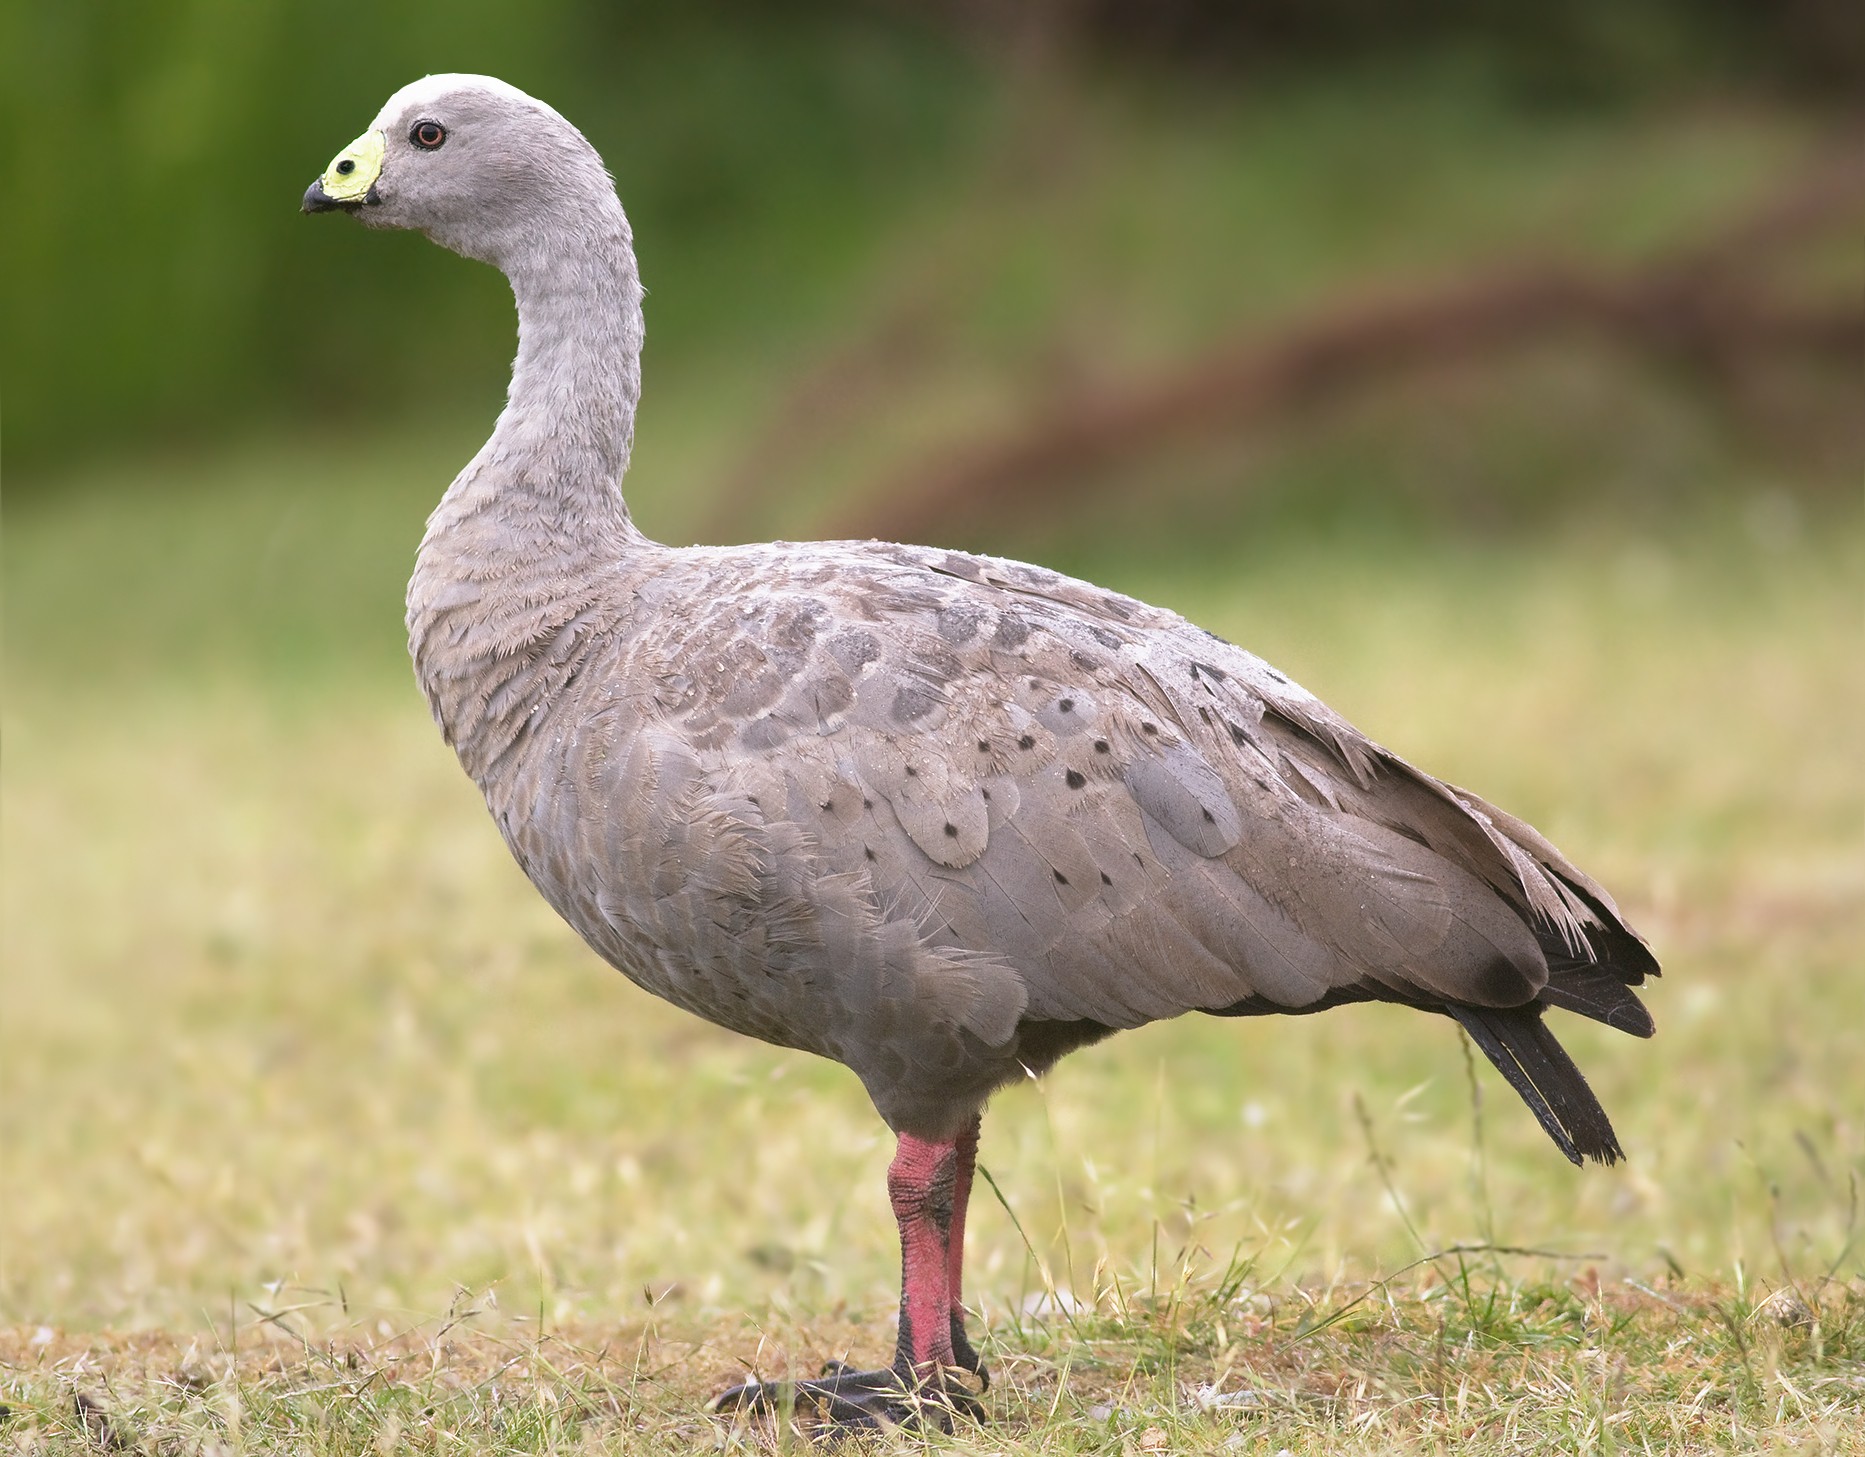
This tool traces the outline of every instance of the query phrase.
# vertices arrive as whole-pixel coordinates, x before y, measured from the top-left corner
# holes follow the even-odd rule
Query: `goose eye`
[[[446,140],[446,131],[439,123],[432,121],[420,121],[415,124],[410,132],[410,140],[417,146],[426,150],[435,150]]]

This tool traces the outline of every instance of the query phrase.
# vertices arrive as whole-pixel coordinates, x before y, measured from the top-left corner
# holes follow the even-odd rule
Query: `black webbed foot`
[[[976,1395],[945,1379],[921,1380],[891,1368],[867,1371],[856,1370],[840,1362],[829,1362],[820,1378],[790,1382],[747,1382],[723,1392],[708,1404],[712,1412],[782,1413],[789,1408],[813,1418],[811,1425],[829,1432],[929,1425],[950,1433],[955,1415],[982,1422],[985,1408]]]

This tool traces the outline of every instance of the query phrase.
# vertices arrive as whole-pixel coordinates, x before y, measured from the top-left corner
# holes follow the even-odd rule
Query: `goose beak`
[[[381,202],[375,185],[380,177],[386,148],[383,133],[377,129],[364,134],[338,154],[327,169],[305,192],[301,210],[308,214],[337,209],[352,209]]]

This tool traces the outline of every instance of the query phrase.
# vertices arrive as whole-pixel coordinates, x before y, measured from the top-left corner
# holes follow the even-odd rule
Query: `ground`
[[[523,884],[404,676],[393,591],[443,452],[390,445],[333,484],[307,452],[255,448],[202,470],[85,481],[8,519],[9,686],[5,707],[5,1057],[0,1062],[0,1450],[675,1452],[740,1440],[699,1406],[743,1370],[802,1372],[891,1350],[896,1255],[884,1196],[885,1132],[841,1069],[727,1036],[646,998],[586,953]],[[1852,1031],[1865,1022],[1859,607],[1865,524],[1854,506],[1808,505],[1758,484],[1654,533],[1565,525],[1525,534],[1293,539],[1203,553],[1194,573],[1102,562],[1096,574],[1260,651],[1405,755],[1524,814],[1614,889],[1665,965],[1649,1044],[1563,1017],[1559,1030],[1610,1108],[1631,1158],[1621,1169],[1572,1171],[1451,1024],[1388,1008],[1239,1023],[1192,1018],[1118,1039],[999,1099],[987,1119],[967,1293],[994,1373],[991,1428],[948,1439],[978,1452],[1855,1451],[1865,1444],[1865,1284],[1857,1235],[1865,1092]],[[239,488],[259,468],[279,484],[258,497]]]

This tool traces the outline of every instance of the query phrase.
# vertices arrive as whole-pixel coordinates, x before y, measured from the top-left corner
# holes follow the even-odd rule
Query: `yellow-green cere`
[[[380,175],[385,152],[385,139],[381,130],[371,130],[362,135],[337,155],[321,177],[320,184],[325,195],[335,202],[357,202],[363,200]]]

